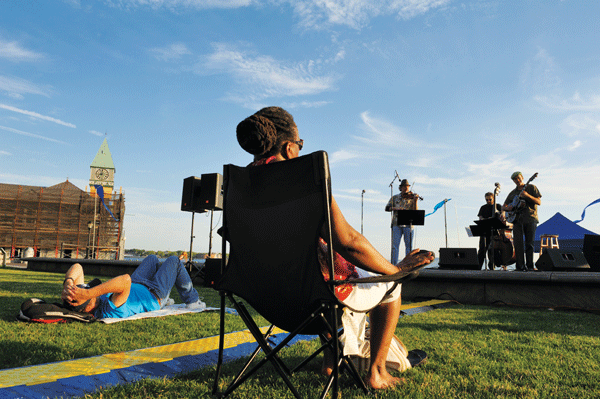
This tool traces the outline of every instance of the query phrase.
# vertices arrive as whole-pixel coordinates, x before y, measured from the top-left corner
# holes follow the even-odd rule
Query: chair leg
[[[220,310],[220,324],[219,343],[218,358],[217,362],[216,371],[212,394],[216,395],[218,391],[218,383],[220,378],[223,359],[224,343],[224,330],[225,308],[225,293],[222,291],[218,291],[221,297]]]
[[[337,314],[338,307],[336,303],[331,306],[332,319],[334,323],[333,333],[334,345],[334,361],[335,359],[333,374],[334,372],[332,398],[338,398],[339,390],[339,377],[340,355],[339,348],[340,350],[339,332],[339,328]]]
[[[269,344],[256,324],[249,314],[243,303],[236,301],[230,297],[240,316],[244,321],[260,347],[265,353],[265,357],[251,369],[244,374],[239,374],[223,393],[221,397],[226,397],[265,364],[269,361],[282,378],[292,393],[297,399],[301,399],[300,395],[289,379],[290,371],[276,354],[289,342],[289,339],[283,341],[275,348],[271,348]],[[246,370],[249,366],[248,361],[243,370]]]
[[[275,351],[275,347],[272,349],[267,340],[275,326],[271,326],[267,333],[264,336],[254,321],[247,310],[244,304],[240,302],[237,302],[237,307],[238,312],[242,318],[252,334],[256,339],[259,345],[257,349],[260,351],[261,348],[268,357],[274,352],[276,353],[280,350]],[[289,368],[283,363],[277,355],[273,356],[274,361],[278,362],[281,368],[289,375],[291,375]]]
[[[261,351],[262,350],[260,345],[257,345],[257,347],[250,356],[248,360],[239,372],[232,382],[232,384],[236,383],[239,379],[246,371],[250,365],[251,364],[252,364],[256,357]],[[267,339],[271,334],[275,326],[271,325],[267,332],[264,335],[265,339]]]
[[[221,331],[219,345],[219,358],[217,364],[217,370],[212,394],[224,398],[231,393],[266,363],[270,362],[283,379],[295,398],[300,399],[301,397],[289,378],[293,372],[297,371],[321,353],[328,346],[334,355],[334,369],[327,381],[319,398],[325,398],[331,390],[333,399],[339,396],[339,377],[340,369],[346,369],[358,385],[365,393],[369,392],[357,369],[349,357],[340,355],[341,343],[339,339],[339,329],[336,322],[332,327],[324,313],[331,313],[332,320],[337,320],[337,305],[323,305],[295,330],[289,333],[280,343],[273,347],[274,343],[269,341],[274,326],[270,327],[267,332],[263,334],[250,315],[244,304],[238,301],[230,294],[223,293],[221,300]],[[258,343],[258,346],[240,371],[223,393],[218,393],[218,381],[220,377],[223,358],[224,336],[225,295],[230,299],[242,319]],[[287,346],[289,342],[309,324],[320,318],[323,323],[326,331],[330,334],[329,338],[322,334],[325,343],[304,361],[291,370],[286,366],[278,355],[281,349]],[[249,367],[261,350],[265,353],[265,357],[259,361],[251,368]]]

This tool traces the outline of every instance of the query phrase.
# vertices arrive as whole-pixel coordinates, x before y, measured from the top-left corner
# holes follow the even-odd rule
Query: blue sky
[[[361,192],[364,190],[364,234],[384,255],[390,256],[390,215],[384,211],[395,172],[413,183],[413,190],[424,198],[419,207],[430,212],[438,201],[451,197],[446,209],[427,217],[425,226],[417,228],[416,246],[436,251],[447,244],[451,247],[477,247],[477,240],[467,237],[464,227],[473,223],[486,191],[493,191],[495,182],[501,183],[500,202],[514,186],[509,175],[519,169],[526,178],[538,172],[535,183],[543,195],[539,213],[541,223],[558,212],[577,221],[586,205],[600,197],[600,55],[599,2],[564,0],[494,1],[412,0],[132,0],[27,2],[8,0],[0,2],[0,183],[47,186],[68,180],[83,189],[88,185],[89,166],[106,136],[116,169],[115,186],[126,194],[125,247],[168,250],[189,249],[191,213],[180,212],[182,181],[189,176],[221,172],[223,163],[247,164],[251,157],[239,148],[234,136],[237,123],[263,106],[279,105],[293,113],[307,152],[326,150],[330,155],[334,194],[348,221],[361,231]],[[208,250],[209,217],[196,216],[194,250]],[[600,205],[588,208],[582,227],[600,233]]]

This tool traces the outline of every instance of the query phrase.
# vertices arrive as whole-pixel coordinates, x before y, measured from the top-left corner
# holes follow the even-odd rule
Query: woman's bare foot
[[[394,387],[401,384],[405,382],[405,378],[394,377],[387,372],[387,370],[379,371],[373,367],[369,370],[365,383],[370,387],[374,389],[386,389]]]
[[[405,272],[409,272],[417,267],[431,263],[435,259],[432,252],[418,252],[421,251],[417,248],[412,251],[401,261],[396,265],[400,271]]]

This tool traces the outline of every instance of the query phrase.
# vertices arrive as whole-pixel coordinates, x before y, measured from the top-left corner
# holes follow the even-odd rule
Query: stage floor
[[[522,272],[512,271],[503,271],[428,269],[423,269],[417,278],[403,284],[402,294],[403,300],[415,301],[425,299],[444,299],[453,300],[465,304],[471,304],[528,306],[550,308],[568,308],[588,310],[600,310],[600,273],[585,271],[553,272],[541,271]]]

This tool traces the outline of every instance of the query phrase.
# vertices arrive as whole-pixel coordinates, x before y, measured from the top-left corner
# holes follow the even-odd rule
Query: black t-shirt
[[[483,218],[489,218],[493,216],[494,214],[493,205],[489,204],[482,205],[477,216]],[[501,208],[500,204],[496,204],[496,208],[499,213],[501,209]]]

